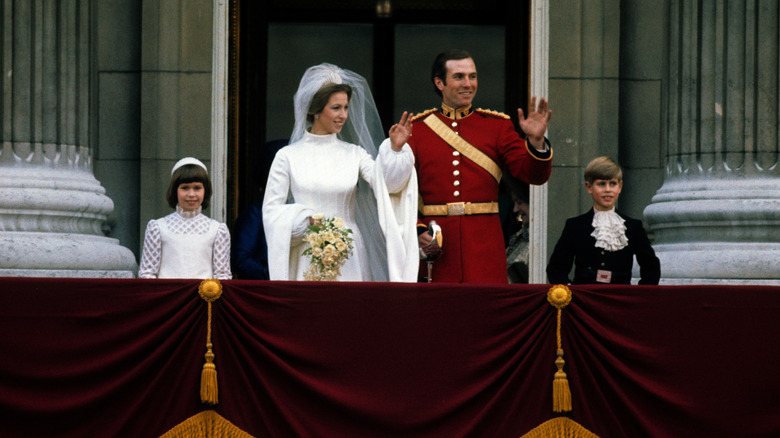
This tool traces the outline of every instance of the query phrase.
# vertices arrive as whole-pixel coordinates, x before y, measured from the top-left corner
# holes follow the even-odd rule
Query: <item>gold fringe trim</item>
[[[478,109],[474,110],[484,115],[500,118],[508,120],[510,119],[510,116],[502,112],[497,111],[490,109],[476,108]]]
[[[543,423],[522,436],[521,438],[599,438],[597,435],[591,432],[573,420],[566,417],[557,417]]]
[[[253,438],[251,434],[246,433],[212,410],[208,410],[199,413],[189,418],[176,426],[161,436],[160,438],[210,438],[214,437],[235,438]]]
[[[206,361],[202,368],[200,394],[201,402],[214,405],[218,403],[218,384],[216,367],[214,363],[214,359],[213,346],[211,342],[212,308],[212,303],[221,297],[222,291],[222,285],[217,279],[206,279],[201,282],[198,290],[200,297],[208,303],[207,338],[206,346],[207,350],[205,357]]]
[[[413,122],[417,121],[426,116],[438,110],[438,108],[431,108],[420,113],[413,115],[410,121]]]
[[[557,356],[555,363],[558,369],[555,374],[553,384],[553,412],[568,412],[572,410],[572,405],[571,394],[568,381],[567,376],[563,369],[565,362],[563,358],[564,352],[562,348],[561,331],[562,309],[570,303],[572,298],[572,293],[570,289],[564,285],[554,285],[548,292],[548,301],[552,306],[557,308],[557,325],[556,329],[557,351]]]

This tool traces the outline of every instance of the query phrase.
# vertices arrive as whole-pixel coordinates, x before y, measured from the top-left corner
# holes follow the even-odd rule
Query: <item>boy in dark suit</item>
[[[593,198],[593,209],[582,215],[567,220],[563,231],[555,247],[547,267],[548,280],[553,284],[590,284],[601,283],[630,284],[634,255],[640,267],[640,277],[639,284],[658,284],[660,279],[660,261],[656,256],[640,220],[633,219],[615,211],[615,205],[623,185],[621,168],[614,161],[607,157],[600,157],[590,161],[585,170],[585,186],[588,192]],[[575,268],[573,281],[568,278],[573,263]]]

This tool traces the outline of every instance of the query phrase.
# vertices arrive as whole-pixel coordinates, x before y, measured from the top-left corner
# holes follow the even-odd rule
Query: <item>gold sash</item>
[[[445,124],[433,113],[424,118],[424,123],[427,125],[446,142],[456,150],[492,175],[497,182],[501,182],[502,172],[499,166],[488,156],[465,140],[452,130]]]

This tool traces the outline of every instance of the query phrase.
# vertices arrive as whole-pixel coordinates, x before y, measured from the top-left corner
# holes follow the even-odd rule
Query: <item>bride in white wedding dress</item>
[[[416,230],[417,185],[413,154],[406,141],[411,134],[410,118],[405,112],[399,122],[390,128],[389,138],[384,139],[380,121],[367,82],[361,76],[330,64],[323,64],[307,69],[294,98],[296,122],[290,143],[276,154],[268,177],[263,206],[264,227],[268,243],[269,274],[271,280],[304,280],[304,274],[309,266],[309,258],[302,253],[306,248],[303,237],[315,214],[321,213],[328,217],[341,217],[349,228],[353,230],[354,252],[341,269],[340,281],[416,281],[419,261]]]

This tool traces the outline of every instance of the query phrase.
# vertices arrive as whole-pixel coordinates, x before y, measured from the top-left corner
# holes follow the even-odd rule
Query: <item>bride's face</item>
[[[311,131],[312,134],[323,135],[339,133],[347,119],[348,115],[348,105],[349,103],[347,93],[343,92],[336,92],[331,95],[323,110],[315,116]]]

